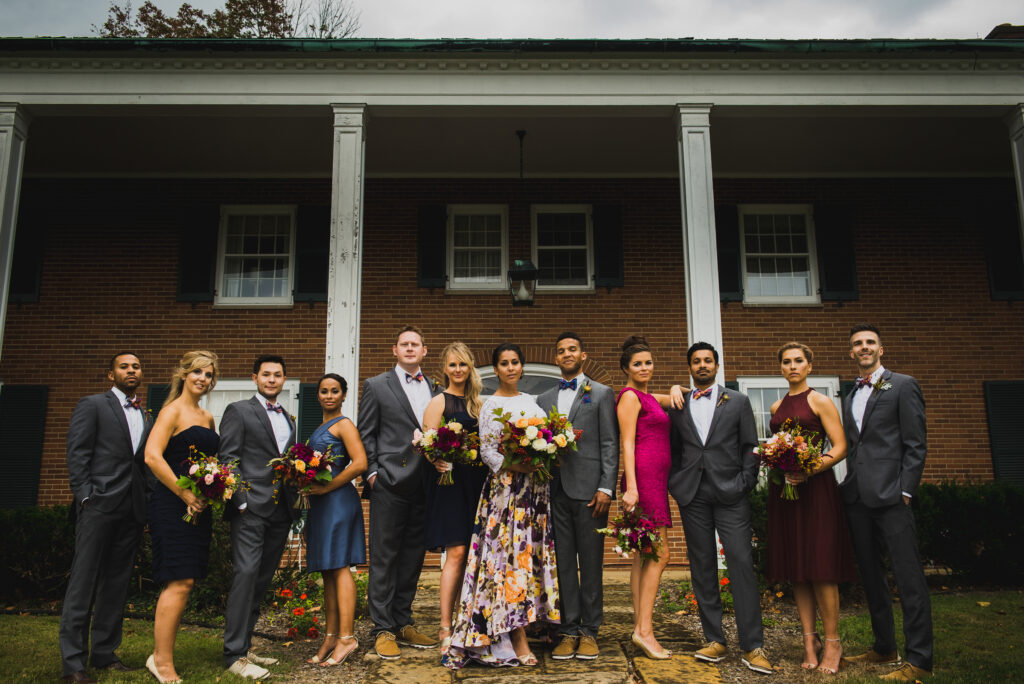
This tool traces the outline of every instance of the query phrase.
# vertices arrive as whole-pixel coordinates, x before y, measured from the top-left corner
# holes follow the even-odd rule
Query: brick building
[[[621,386],[617,346],[628,334],[645,334],[655,349],[657,387],[686,380],[684,352],[691,340],[711,340],[722,352],[723,380],[749,393],[761,416],[784,388],[773,354],[780,343],[796,338],[815,349],[815,384],[838,400],[854,369],[845,349],[848,326],[869,319],[882,329],[887,366],[919,377],[928,406],[930,449],[925,480],[1024,479],[1020,413],[1024,394],[1024,276],[1021,229],[1024,41],[693,41],[147,41],[88,39],[0,39],[0,264],[2,268],[0,425],[5,439],[3,498],[10,505],[46,505],[70,501],[64,461],[64,431],[78,397],[106,389],[105,362],[115,351],[134,349],[143,361],[150,406],[158,407],[171,369],[184,350],[209,347],[222,357],[222,376],[210,409],[252,393],[248,369],[259,352],[283,353],[292,382],[283,398],[308,429],[320,422],[315,400],[303,387],[329,369],[357,382],[390,367],[394,330],[409,321],[423,327],[432,350],[458,338],[470,344],[485,372],[491,347],[508,339],[525,347],[532,387],[551,381],[554,337],[565,328],[585,336],[590,376]],[[506,274],[514,259],[529,259],[540,267],[533,306],[513,306]],[[672,540],[673,562],[684,561],[679,519]],[[440,359],[428,355],[426,366],[437,374]],[[357,411],[352,391],[345,413]]]

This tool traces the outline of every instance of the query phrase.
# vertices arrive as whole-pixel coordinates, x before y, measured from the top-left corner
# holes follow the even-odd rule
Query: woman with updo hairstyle
[[[802,626],[804,653],[802,668],[836,675],[840,666],[842,651],[838,630],[839,602],[838,583],[856,581],[852,549],[843,505],[832,468],[845,458],[847,446],[838,411],[830,398],[810,388],[807,379],[812,369],[813,352],[800,342],[790,342],[781,346],[777,354],[781,374],[789,383],[788,393],[771,406],[770,430],[775,434],[789,421],[810,436],[812,445],[831,444],[812,474],[788,473],[786,479],[797,486],[798,500],[790,501],[781,499],[782,484],[770,483],[767,503],[768,535],[766,577],[771,583],[791,582]],[[824,645],[815,630],[816,612],[821,617],[824,634]]]
[[[341,408],[347,392],[347,380],[334,373],[327,373],[317,383],[317,398],[323,410],[323,422],[310,436],[307,443],[313,450],[336,457],[330,466],[334,477],[329,483],[314,483],[310,490],[310,506],[306,529],[307,572],[321,572],[324,588],[325,637],[317,653],[307,662],[325,667],[338,666],[359,647],[354,630],[356,589],[350,566],[365,563],[365,540],[362,505],[353,480],[367,469],[366,454],[357,429],[350,419],[342,415]]]
[[[631,639],[650,659],[668,659],[672,653],[661,647],[653,633],[653,611],[661,576],[669,558],[666,528],[671,526],[668,497],[668,479],[671,462],[668,415],[664,409],[671,407],[669,395],[651,394],[648,390],[654,368],[652,351],[645,338],[632,335],[623,342],[620,367],[627,377],[626,386],[617,394],[617,412],[620,434],[620,453],[624,463],[624,470],[620,487],[623,494],[621,504],[626,511],[638,508],[659,528],[662,542],[658,560],[643,560],[638,553],[633,562],[630,578],[634,619],[634,628]]]
[[[448,652],[442,656],[442,664],[453,669],[461,668],[471,660],[494,666],[536,666],[539,660],[530,650],[524,627],[537,621],[560,622],[559,597],[548,481],[536,481],[531,475],[538,467],[519,464],[506,466],[497,445],[503,425],[494,414],[496,409],[511,414],[512,419],[546,416],[532,396],[518,392],[517,386],[523,372],[524,356],[520,348],[511,342],[495,347],[491,360],[500,387],[484,404],[480,411],[481,458],[490,470],[477,509],[457,613]]]
[[[182,615],[195,580],[204,578],[207,574],[212,526],[212,515],[205,500],[176,485],[179,477],[188,473],[191,459],[201,454],[210,457],[217,456],[220,436],[216,433],[212,414],[199,406],[200,399],[215,387],[218,371],[218,356],[210,351],[190,351],[183,355],[172,375],[170,392],[148,437],[145,449],[145,462],[158,481],[148,503],[148,525],[151,537],[154,581],[163,586],[156,605],[154,624],[154,652],[147,660],[146,667],[161,683],[181,680],[173,661],[174,644]],[[182,519],[186,512],[195,517],[195,525]]]

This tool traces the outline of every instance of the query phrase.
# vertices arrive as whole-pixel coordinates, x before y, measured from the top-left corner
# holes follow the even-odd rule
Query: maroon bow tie
[[[405,378],[406,383],[409,383],[413,381],[420,382],[424,379],[422,372],[418,372],[414,375],[406,373]]]
[[[272,404],[269,400],[266,404],[267,411],[270,411],[283,414],[284,412],[283,406]]]
[[[692,397],[692,400],[697,400],[703,397],[710,397],[713,390],[713,386],[700,390],[694,390]]]
[[[860,377],[855,380],[855,391],[865,386],[872,386],[873,384],[871,381],[871,375],[866,377]]]
[[[126,399],[125,408],[132,408],[137,409],[141,411],[142,409],[140,400],[137,398],[133,399]]]

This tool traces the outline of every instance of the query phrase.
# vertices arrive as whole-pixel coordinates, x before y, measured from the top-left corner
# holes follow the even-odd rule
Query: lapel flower
[[[880,379],[873,385],[873,394],[881,391],[889,391],[892,387],[892,383],[882,378],[878,378]]]
[[[438,392],[441,388],[439,381],[435,379],[435,380],[432,381],[432,393],[434,393]]]
[[[591,395],[592,387],[589,382],[584,382],[583,387],[582,385],[581,403],[586,404],[591,403]]]
[[[730,398],[727,392],[723,392],[720,396],[716,404],[716,408],[722,407]]]

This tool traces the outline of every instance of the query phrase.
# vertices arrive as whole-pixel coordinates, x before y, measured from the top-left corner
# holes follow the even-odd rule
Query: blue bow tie
[[[576,391],[577,385],[577,379],[575,378],[570,381],[567,381],[563,379],[559,379],[559,390],[565,390],[567,389]]]

